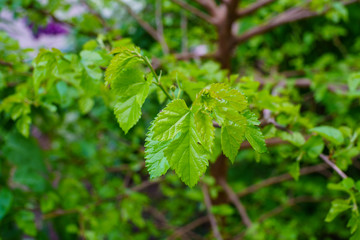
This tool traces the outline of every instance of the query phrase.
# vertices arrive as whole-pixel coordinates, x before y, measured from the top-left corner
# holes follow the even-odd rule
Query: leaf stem
[[[161,83],[160,80],[160,78],[156,73],[154,69],[151,64],[150,59],[149,61],[148,57],[140,55],[143,60],[144,60],[145,64],[149,67],[151,72],[155,79],[156,83],[157,86],[160,87],[160,88],[164,93],[167,97],[168,98],[171,100],[173,100],[173,98],[167,91]]]

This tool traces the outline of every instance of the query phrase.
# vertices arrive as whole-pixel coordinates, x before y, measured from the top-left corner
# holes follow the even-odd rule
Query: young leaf
[[[245,132],[245,136],[246,138],[254,149],[256,151],[260,153],[264,153],[267,152],[267,149],[264,137],[259,127],[255,126],[247,126]]]
[[[215,132],[215,128],[214,128],[212,120],[209,114],[203,111],[200,110],[195,113],[195,117],[196,129],[200,135],[202,140],[202,143],[206,149],[210,152],[212,152],[213,142],[214,144]]]
[[[245,118],[241,116],[237,121],[231,122],[233,121],[228,121],[228,123],[222,126],[221,131],[221,144],[224,155],[228,157],[232,163],[234,162],[235,158],[236,157],[241,144],[244,140],[244,136],[246,127],[246,120]]]
[[[138,65],[133,65],[133,66],[123,70],[110,78],[111,86],[112,91],[118,96],[118,98],[114,108],[114,111],[118,121],[125,134],[136,124],[139,119],[141,115],[141,108],[149,92],[149,87],[151,82],[144,79],[144,76],[140,66]]]
[[[186,124],[186,120],[190,113],[190,111],[186,104],[184,100],[174,100],[165,107],[162,112],[159,113],[153,124],[154,125],[153,132],[154,130],[153,137],[154,139],[162,141],[167,140],[173,139],[182,129],[184,124]]]
[[[205,171],[208,165],[208,152],[202,144],[203,140],[200,135],[196,128],[194,113],[190,112],[187,113],[181,128],[181,134],[176,139],[171,142],[165,151],[165,155],[169,162],[172,169],[174,169],[177,174],[186,185],[193,187],[197,183],[200,177]]]
[[[335,199],[337,200],[332,201],[331,206],[331,208],[326,217],[325,221],[327,222],[331,222],[336,216],[345,211],[351,208],[351,205],[350,205],[348,200],[339,199]]]
[[[154,140],[153,137],[153,132],[151,128],[146,139],[145,149],[145,152],[146,166],[149,172],[151,180],[152,179],[158,177],[165,174],[169,168],[170,167],[166,157],[165,158],[164,151],[170,143],[171,141],[172,140],[162,141]]]
[[[4,188],[0,190],[0,221],[6,215],[10,208],[13,198],[12,192],[5,188]]]
[[[340,130],[337,129],[333,127],[327,126],[320,126],[309,130],[312,132],[313,132],[317,133],[324,138],[333,143],[337,145],[341,145],[344,141],[344,138]]]

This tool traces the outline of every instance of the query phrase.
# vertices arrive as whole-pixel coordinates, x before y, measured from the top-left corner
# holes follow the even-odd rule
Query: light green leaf
[[[327,222],[331,222],[336,216],[345,211],[351,208],[351,205],[350,205],[348,200],[339,199],[335,199],[337,200],[332,201],[330,210],[327,215],[325,221]]]
[[[129,130],[131,128],[137,123],[141,116],[141,108],[149,92],[149,86],[151,82],[144,79],[144,76],[140,66],[136,65],[128,68],[121,71],[116,75],[112,75],[111,82],[111,91],[117,96],[117,100],[114,109],[115,114],[120,126],[126,134]]]
[[[167,159],[164,154],[164,151],[167,147],[170,144],[171,140],[163,141],[154,140],[153,137],[153,133],[151,128],[146,139],[145,149],[146,169],[147,167],[151,179],[158,177],[165,174],[169,168],[170,166]]]
[[[288,141],[294,145],[298,147],[304,145],[305,141],[305,140],[302,134],[298,132],[289,133],[287,132],[281,132],[280,137],[284,140]]]
[[[221,144],[224,155],[228,157],[232,163],[234,162],[235,158],[236,157],[241,144],[244,140],[244,136],[246,127],[246,118],[245,118],[241,116],[240,118],[233,122],[228,120],[227,124],[223,125],[221,129]]]
[[[341,145],[344,141],[343,135],[342,135],[341,131],[333,127],[327,126],[320,126],[309,130],[312,132],[313,132],[317,133],[324,138],[333,143],[337,145]]]
[[[16,126],[18,130],[23,136],[28,137],[29,135],[30,130],[31,118],[27,115],[23,115],[18,121],[17,119]]]
[[[175,100],[170,103],[164,108],[162,112],[159,113],[153,124],[154,128],[153,138],[157,140],[168,140],[172,139],[182,130],[183,126],[187,124],[187,118],[189,117],[190,111],[186,104],[184,100]]]
[[[85,97],[81,97],[78,102],[80,111],[82,114],[86,114],[86,113],[90,112],[94,105],[94,101],[91,97],[87,97],[83,96]]]
[[[208,152],[202,143],[201,137],[199,133],[196,129],[195,118],[193,113],[188,110],[188,113],[185,113],[185,117],[181,126],[181,132],[177,138],[171,142],[165,151],[165,155],[168,160],[171,167],[174,170],[184,183],[191,187],[193,187],[198,181],[201,175],[203,175],[208,165],[208,160],[209,156]]]
[[[13,199],[13,197],[12,193],[8,189],[4,188],[0,190],[0,220],[3,219],[3,218],[9,210]]]
[[[196,129],[200,135],[203,146],[210,152],[212,152],[212,148],[214,143],[215,133],[215,129],[213,125],[212,119],[209,114],[203,111],[198,111],[195,113],[195,117]]]
[[[245,134],[246,139],[247,139],[255,151],[260,152],[258,153],[263,153],[267,152],[267,149],[264,137],[259,127],[250,125],[246,127]]]
[[[15,216],[15,221],[18,227],[26,234],[30,236],[35,236],[37,232],[37,231],[35,223],[35,216],[33,212],[22,210],[23,211],[19,211]]]
[[[324,147],[324,143],[321,137],[319,136],[311,136],[307,141],[302,147],[303,150],[307,153],[310,158],[317,158],[323,151]]]
[[[226,101],[226,104],[230,107],[240,112],[246,109],[247,107],[247,101],[245,96],[237,90],[231,88],[227,85],[222,83],[215,83],[217,84],[212,84],[210,87],[210,95],[214,98],[219,100],[220,101]]]

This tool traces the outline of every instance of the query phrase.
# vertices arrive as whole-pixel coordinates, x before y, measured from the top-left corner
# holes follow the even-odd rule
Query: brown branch
[[[252,224],[252,223],[249,217],[245,208],[234,192],[224,179],[220,179],[220,184],[225,191],[228,196],[230,200],[234,205],[238,211],[244,224],[247,228],[250,228]]]
[[[180,6],[184,9],[195,15],[200,18],[210,23],[213,23],[213,18],[207,14],[196,8],[185,2],[181,0],[170,0]]]
[[[289,144],[289,142],[284,140],[280,138],[270,138],[265,140],[266,144],[267,147],[271,147],[285,144]],[[241,145],[240,149],[248,149],[252,148],[251,144],[248,141],[244,141]]]
[[[204,184],[202,184],[202,189],[204,197],[204,201],[206,206],[209,220],[213,231],[214,237],[218,240],[222,240],[222,237],[220,233],[218,225],[216,219],[214,215],[211,211],[212,205],[210,197],[207,186]]]
[[[5,67],[13,68],[13,64],[12,63],[1,60],[0,61],[0,65],[7,66]]]
[[[326,9],[320,12],[316,12],[302,7],[296,7],[288,10],[274,17],[264,24],[249,30],[241,35],[237,37],[235,43],[240,44],[246,41],[255,36],[263,34],[279,26],[283,25],[297,21],[307,19],[313,17],[319,16],[324,14],[330,10],[330,8],[326,8]],[[360,0],[349,0],[347,1],[341,2],[345,5],[353,4]]]
[[[263,188],[279,183],[289,180],[293,179],[293,177],[288,173],[280,175],[279,176],[271,177],[260,182],[250,186],[238,193],[237,194],[238,197],[243,197],[250,194],[255,192],[262,188]],[[300,170],[300,176],[306,175],[317,172],[320,172],[329,168],[329,166],[328,165],[323,163],[324,164],[320,164],[313,166],[305,167],[301,169]]]
[[[176,230],[174,226],[170,225],[168,220],[163,213],[156,208],[151,206],[148,206],[146,210],[150,213],[153,214],[151,215],[163,225],[158,227],[168,229],[174,231]],[[188,231],[182,233],[181,235],[185,235],[183,239],[203,239],[202,237],[195,233],[191,231],[193,229],[188,229]]]
[[[255,12],[261,8],[266,6],[267,5],[276,1],[277,0],[258,0],[258,1],[245,8],[238,11],[237,14],[237,18],[242,18],[246,16],[250,15]]]
[[[167,239],[172,240],[182,236],[183,235],[192,230],[205,223],[209,222],[209,218],[208,216],[205,216],[201,217],[180,228],[179,228]]]
[[[159,35],[156,29],[153,28],[150,24],[145,21],[139,16],[125,3],[121,0],[118,0],[119,3],[124,6],[127,11],[138,23],[153,39],[157,41],[161,44],[163,49],[168,49],[168,47],[165,41],[162,36]]]
[[[110,26],[108,24],[106,19],[104,19],[104,17],[98,12],[93,9],[89,2],[89,1],[84,0],[80,0],[82,4],[83,4],[87,7],[88,11],[98,19],[101,23],[106,31],[110,31],[112,30]]]
[[[337,172],[340,177],[344,179],[348,177],[341,169],[337,167],[337,165],[330,160],[329,157],[323,154],[320,154],[320,158],[328,165],[334,170]]]
[[[213,0],[195,0],[195,1],[207,10],[210,14],[210,15],[215,16],[217,12],[218,8],[215,1]]]
[[[311,196],[302,196],[300,197],[292,198],[288,200],[288,202],[280,206],[279,206],[268,212],[259,217],[258,222],[262,222],[269,218],[273,217],[279,214],[288,208],[292,207],[300,203],[308,203],[319,202],[325,200],[325,198],[317,199]]]
[[[155,17],[157,28],[157,35],[158,35],[161,42],[160,42],[164,54],[168,54],[169,52],[169,48],[165,40],[163,23],[162,20],[162,0],[156,0],[156,4]]]

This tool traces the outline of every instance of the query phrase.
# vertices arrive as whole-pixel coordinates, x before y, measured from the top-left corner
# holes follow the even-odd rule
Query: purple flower
[[[57,35],[68,34],[68,31],[64,25],[60,23],[56,22],[52,19],[46,26],[38,26],[35,24],[27,21],[27,26],[32,30],[34,38],[38,38],[42,35]]]

